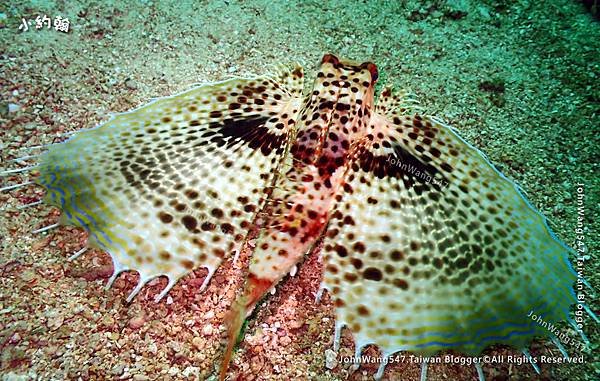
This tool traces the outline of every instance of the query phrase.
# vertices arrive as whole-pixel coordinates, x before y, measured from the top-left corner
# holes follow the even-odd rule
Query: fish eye
[[[377,80],[379,75],[378,74],[378,70],[376,65],[372,63],[368,63],[367,65],[367,69],[368,69],[371,75],[371,79],[372,83],[375,83]]]
[[[340,64],[339,59],[335,56],[331,54],[325,54],[322,59],[322,64],[326,63],[330,63],[334,65],[335,66]]]
[[[378,76],[378,71],[377,66],[373,63],[369,62],[361,64],[360,66],[361,68],[366,69],[370,72],[371,78],[371,83],[373,84],[377,81],[379,74]]]

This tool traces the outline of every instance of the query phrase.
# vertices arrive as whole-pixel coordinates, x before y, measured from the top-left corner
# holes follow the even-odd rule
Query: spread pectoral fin
[[[289,75],[291,88],[279,84],[269,77],[231,80],[202,86],[172,97],[161,99],[131,112],[119,115],[97,128],[80,133],[65,143],[53,147],[41,158],[39,183],[47,189],[46,200],[62,209],[61,223],[85,228],[90,233],[89,244],[111,253],[116,272],[131,269],[140,272],[140,285],[155,276],[166,275],[171,279],[170,286],[178,279],[195,268],[206,267],[211,275],[223,260],[239,250],[256,214],[267,197],[265,192],[274,181],[294,128],[300,100],[296,95],[301,84],[301,68],[295,68]]]
[[[454,349],[465,354],[477,354],[492,343],[501,343],[521,348],[535,335],[548,335],[547,331],[527,316],[532,311],[552,323],[565,319],[570,305],[575,302],[571,287],[576,277],[567,260],[568,249],[554,237],[542,216],[531,207],[512,182],[499,173],[480,152],[467,144],[448,127],[429,118],[417,116],[373,116],[371,123],[372,131],[346,180],[346,192],[335,208],[324,243],[324,285],[333,295],[339,327],[346,324],[356,337],[358,349],[369,343],[376,343],[386,355],[404,349],[429,355],[443,349]]]

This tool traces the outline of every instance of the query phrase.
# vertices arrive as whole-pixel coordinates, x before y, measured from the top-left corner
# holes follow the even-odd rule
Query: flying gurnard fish
[[[414,113],[402,96],[385,87],[375,104],[374,89],[378,74],[375,64],[345,62],[327,53],[322,62],[312,89],[303,96],[303,70],[297,65],[281,69],[270,75],[208,84],[119,115],[99,127],[78,133],[66,142],[52,146],[41,157],[35,182],[47,190],[44,201],[63,210],[58,224],[82,227],[89,233],[88,245],[109,252],[115,267],[109,286],[122,271],[135,270],[141,279],[128,298],[129,302],[151,278],[166,276],[169,284],[155,299],[160,300],[179,279],[200,266],[208,269],[204,287],[222,262],[236,259],[243,250],[251,250],[246,281],[227,317],[228,341],[220,375],[223,379],[244,320],[263,297],[322,241],[323,274],[321,287],[330,293],[335,309],[334,348],[339,348],[341,327],[348,327],[355,338],[357,355],[368,343],[377,345],[385,357],[404,350],[427,356],[449,349],[468,355],[477,355],[493,343],[505,344],[524,350],[534,336],[551,336],[564,354],[564,349],[552,334],[528,316],[531,310],[550,324],[569,319],[569,308],[577,301],[572,288],[577,277],[568,260],[569,249],[552,234],[544,219],[524,198],[513,183],[498,172],[479,151],[466,143],[449,127],[432,118]],[[384,361],[374,377],[381,378],[385,369]],[[250,247],[248,236],[254,230],[255,242]],[[483,380],[482,367],[476,363],[479,376]]]

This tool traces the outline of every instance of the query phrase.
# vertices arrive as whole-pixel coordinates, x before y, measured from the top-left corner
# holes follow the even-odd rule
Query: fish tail
[[[247,314],[246,305],[247,296],[242,296],[235,301],[231,309],[225,318],[225,325],[227,329],[227,348],[226,348],[219,375],[219,380],[221,381],[225,380],[228,368],[233,354],[233,350],[237,342],[238,336]]]
[[[246,318],[253,310],[255,305],[274,284],[272,280],[257,277],[253,274],[250,274],[246,283],[244,292],[233,304],[231,309],[225,318],[225,325],[227,329],[228,341],[220,371],[219,380],[224,381],[233,354],[233,350],[238,341],[239,334]]]

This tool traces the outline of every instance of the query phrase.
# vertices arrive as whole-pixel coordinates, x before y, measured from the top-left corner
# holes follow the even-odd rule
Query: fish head
[[[314,90],[319,91],[321,97],[330,99],[336,103],[341,103],[352,104],[356,103],[364,105],[367,108],[371,108],[374,103],[374,90],[378,77],[378,70],[376,65],[371,62],[360,63],[351,61],[342,60],[331,54],[325,54],[322,59],[320,67],[314,87]]]
[[[322,60],[311,93],[302,109],[297,138],[292,148],[292,155],[300,162],[307,164],[311,163],[328,167],[324,172],[329,173],[344,165],[348,160],[354,146],[358,146],[369,132],[367,131],[374,106],[374,89],[378,74],[376,65],[370,62],[358,63],[347,61],[342,61],[335,56],[327,53]]]

